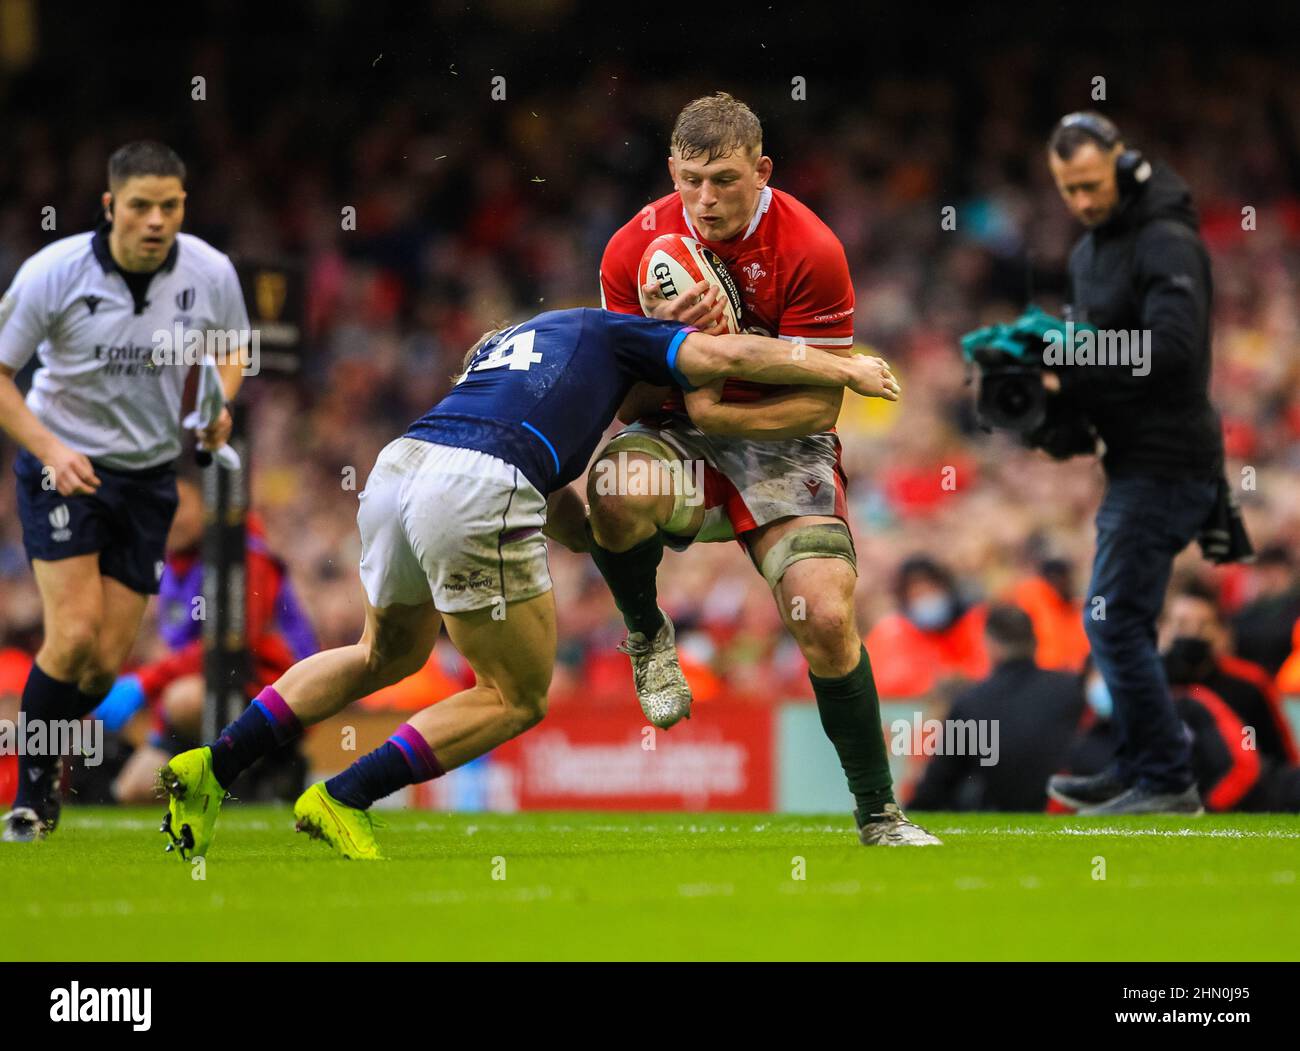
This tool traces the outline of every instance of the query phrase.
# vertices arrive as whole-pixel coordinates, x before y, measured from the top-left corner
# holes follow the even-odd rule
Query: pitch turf
[[[940,849],[866,849],[857,845],[846,817],[597,813],[450,815],[405,811],[384,813],[380,844],[392,860],[369,864],[344,862],[292,830],[288,809],[232,805],[225,813],[203,874],[162,851],[158,809],[68,809],[57,835],[36,845],[0,844],[0,958],[45,960],[578,959],[1145,960],[1298,959],[1300,951],[1300,818],[1277,816],[1089,820],[1028,815],[926,815],[923,822],[947,841]],[[793,879],[802,857],[805,879]]]

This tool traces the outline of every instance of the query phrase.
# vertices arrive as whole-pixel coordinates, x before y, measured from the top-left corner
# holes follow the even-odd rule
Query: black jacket
[[[1243,607],[1233,619],[1233,630],[1237,641],[1236,652],[1240,657],[1260,665],[1272,676],[1276,676],[1292,651],[1294,626],[1300,618],[1300,585],[1278,594],[1257,598]]]
[[[1105,443],[1104,467],[1109,474],[1217,478],[1223,471],[1223,444],[1220,420],[1208,398],[1211,357],[1210,338],[1212,281],[1208,256],[1198,234],[1198,220],[1186,184],[1166,166],[1154,165],[1151,177],[1137,188],[1107,222],[1087,232],[1074,248],[1069,261],[1072,320],[1090,323],[1103,330],[1150,331],[1149,373],[1139,377],[1122,365],[1076,365],[1061,368],[1062,397],[1083,411]]]
[[[998,763],[982,767],[979,756],[934,756],[928,760],[920,782],[908,804],[910,810],[960,810],[1043,811],[1046,805],[1046,780],[1062,768],[1086,705],[1077,675],[1041,669],[1030,659],[1017,659],[999,663],[990,676],[956,697],[948,719],[998,720]]]
[[[1262,755],[1285,765],[1292,762],[1294,745],[1285,714],[1275,696],[1271,698],[1260,683],[1237,674],[1216,660],[1212,670],[1196,680],[1223,700],[1241,720],[1244,725],[1255,730],[1255,749]]]

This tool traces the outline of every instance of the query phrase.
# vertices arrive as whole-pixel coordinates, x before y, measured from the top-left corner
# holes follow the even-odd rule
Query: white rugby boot
[[[909,846],[942,845],[941,840],[907,818],[896,804],[889,803],[884,806],[882,813],[868,815],[873,819],[860,827],[859,834],[860,842],[866,846]]]
[[[631,658],[635,688],[642,711],[649,722],[657,728],[667,729],[683,718],[689,718],[692,700],[691,691],[680,665],[675,646],[675,632],[671,619],[660,610],[665,622],[652,640],[640,632],[632,632],[618,648]]]
[[[26,807],[18,807],[3,816],[0,820],[3,824],[3,830],[0,834],[0,842],[30,842],[44,838],[46,834],[46,826],[34,809]]]

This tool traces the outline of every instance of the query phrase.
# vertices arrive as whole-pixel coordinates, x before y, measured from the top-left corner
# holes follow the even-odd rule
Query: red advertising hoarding
[[[744,810],[767,811],[774,807],[774,715],[772,707],[716,703],[696,706],[694,716],[667,731],[651,728],[636,707],[556,706],[540,724],[492,753],[493,779],[500,794],[497,801],[510,809]]]

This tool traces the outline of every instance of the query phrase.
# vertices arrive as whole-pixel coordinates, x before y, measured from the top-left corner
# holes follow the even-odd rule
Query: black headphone
[[[1075,112],[1062,117],[1057,126],[1057,132],[1073,127],[1080,129],[1108,150],[1113,150],[1121,138],[1118,128],[1107,118],[1094,112]],[[1135,149],[1125,149],[1116,160],[1116,179],[1121,198],[1127,197],[1150,178],[1152,170],[1142,153]]]

